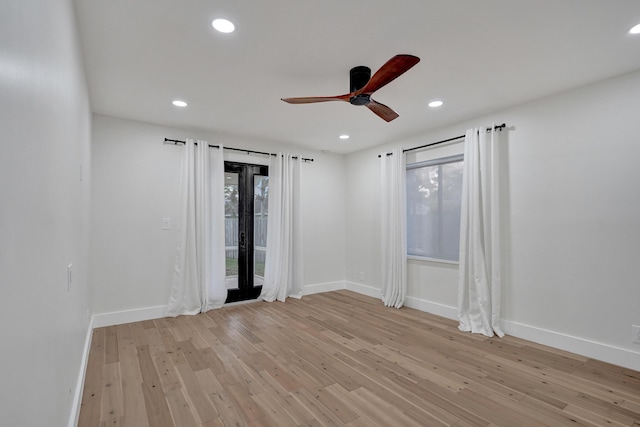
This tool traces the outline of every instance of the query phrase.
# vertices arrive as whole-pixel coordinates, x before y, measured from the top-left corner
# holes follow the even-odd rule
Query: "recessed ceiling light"
[[[350,136],[346,134],[343,134],[339,136],[339,139],[344,140],[346,140],[350,138]]]
[[[224,19],[214,19],[212,22],[212,26],[218,31],[224,33],[230,33],[234,31],[235,27],[233,23],[228,20]]]
[[[632,34],[640,34],[640,23],[629,30],[629,33]]]
[[[171,103],[175,106],[180,107],[186,107],[188,104],[184,101],[179,100],[175,100]]]
[[[443,102],[439,100],[434,100],[436,101],[429,102],[428,106],[432,108],[434,108],[439,107],[443,105]]]

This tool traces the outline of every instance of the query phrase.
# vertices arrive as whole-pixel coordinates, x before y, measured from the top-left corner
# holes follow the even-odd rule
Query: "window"
[[[410,164],[406,166],[407,234],[407,252],[409,256],[414,256],[441,260],[458,261],[463,164],[463,155],[457,155],[424,162]]]

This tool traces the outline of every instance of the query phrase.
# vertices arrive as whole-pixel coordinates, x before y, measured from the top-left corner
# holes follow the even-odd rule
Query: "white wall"
[[[92,245],[92,282],[95,286],[94,305],[96,313],[110,313],[164,306],[168,303],[173,273],[179,205],[180,166],[183,147],[163,144],[164,137],[182,140],[188,137],[206,140],[213,144],[222,142],[225,146],[263,151],[290,151],[316,160],[302,165],[302,203],[304,251],[304,275],[306,288],[320,287],[344,280],[345,250],[345,180],[343,156],[311,152],[305,152],[277,143],[189,131],[94,114],[93,127]],[[254,157],[227,151],[224,156],[251,163],[264,161],[264,157]],[[174,226],[168,231],[160,229],[164,217],[170,217]]]
[[[39,1],[10,0],[0,2],[0,137],[2,141],[0,160],[0,263],[2,302],[0,314],[2,353],[0,357],[0,412],[3,426],[63,426],[73,417],[73,404],[89,323],[90,288],[88,282],[90,155],[90,111],[86,86],[78,45],[74,13],[70,0]],[[72,284],[68,290],[67,265],[73,263]]]
[[[640,288],[635,264],[640,254],[640,193],[636,187],[640,179],[640,125],[637,102],[640,97],[640,71],[464,122],[394,144],[408,148],[463,134],[470,127],[505,122],[511,127],[503,143],[507,162],[503,185],[506,191],[503,209],[504,263],[503,320],[508,333],[640,370],[640,345],[631,343],[631,324],[640,325]],[[379,234],[378,153],[388,146],[355,153],[347,157],[347,274],[365,272],[365,286],[379,290]],[[452,318],[456,316],[457,266],[419,261],[409,261],[409,304]],[[445,150],[457,150],[455,145]]]

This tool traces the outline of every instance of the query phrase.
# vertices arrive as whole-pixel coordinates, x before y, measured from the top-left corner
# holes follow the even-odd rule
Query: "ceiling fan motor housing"
[[[388,60],[372,77],[370,68],[365,66],[359,66],[355,67],[350,70],[350,93],[343,95],[324,97],[310,97],[282,98],[282,101],[292,104],[305,104],[332,101],[348,101],[350,104],[358,106],[365,106],[375,114],[384,120],[389,122],[397,118],[399,115],[386,105],[377,102],[371,98],[372,94],[406,72],[420,61],[418,57],[406,54],[399,54]]]
[[[371,77],[371,68],[364,66],[358,66],[350,69],[350,92],[354,92],[359,90],[365,86]],[[350,103],[354,105],[367,105],[370,101],[370,95],[358,95],[350,98]]]

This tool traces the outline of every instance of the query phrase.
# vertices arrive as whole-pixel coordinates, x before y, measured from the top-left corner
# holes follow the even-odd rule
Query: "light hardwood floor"
[[[286,303],[255,303],[224,308],[195,316],[162,319],[95,329],[84,389],[79,426],[129,426],[133,427],[192,426],[493,426],[640,426],[640,373],[511,337],[489,338],[458,331],[456,322],[407,308],[398,310],[383,307],[379,300],[346,291],[309,295],[300,300],[288,299]]]

